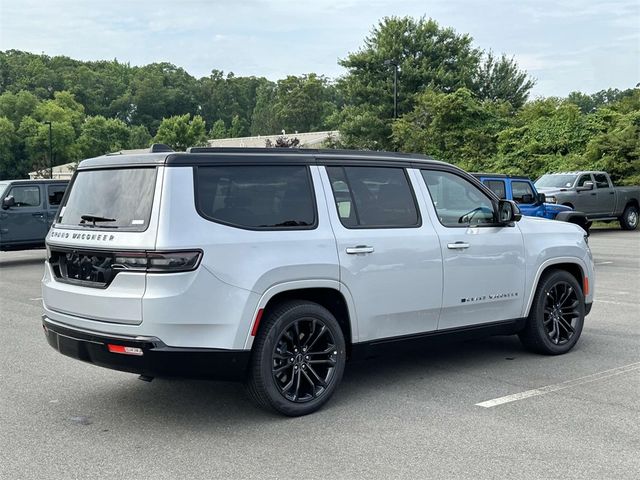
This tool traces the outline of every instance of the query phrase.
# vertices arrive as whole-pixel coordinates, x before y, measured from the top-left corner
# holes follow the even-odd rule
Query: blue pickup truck
[[[570,206],[546,203],[545,193],[538,193],[533,182],[528,177],[512,175],[488,173],[474,173],[473,175],[477,178],[496,195],[500,198],[516,201],[523,215],[539,217],[564,221],[580,225],[588,233],[591,223],[583,212],[574,211]]]

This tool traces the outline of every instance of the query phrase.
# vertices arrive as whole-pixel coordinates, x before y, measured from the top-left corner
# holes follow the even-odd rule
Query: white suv
[[[188,376],[246,380],[250,394],[261,405],[291,416],[313,412],[329,399],[340,382],[347,358],[369,353],[377,347],[446,334],[518,334],[527,348],[545,354],[564,354],[576,344],[593,300],[594,279],[593,262],[584,230],[573,224],[520,216],[514,203],[500,200],[472,176],[451,165],[412,154],[326,150],[195,148],[177,154],[157,145],[146,154],[111,154],[80,163],[47,239],[48,256],[43,281],[44,327],[49,344],[64,354],[96,365],[140,374],[144,380],[159,376]]]

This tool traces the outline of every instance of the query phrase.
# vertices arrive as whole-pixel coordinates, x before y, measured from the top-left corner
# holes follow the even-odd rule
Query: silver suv
[[[394,153],[276,149],[227,149],[196,148],[178,154],[156,145],[149,154],[114,154],[83,161],[78,167],[47,240],[48,255],[43,281],[44,327],[49,344],[65,355],[105,367],[139,374],[145,379],[164,376],[187,376],[245,380],[252,398],[260,405],[291,416],[313,413],[331,397],[341,380],[346,361],[387,345],[449,334],[475,335],[518,334],[527,348],[545,354],[564,354],[576,344],[593,300],[593,262],[583,229],[573,224],[521,216],[513,202],[500,200],[475,178],[453,166],[424,157]]]

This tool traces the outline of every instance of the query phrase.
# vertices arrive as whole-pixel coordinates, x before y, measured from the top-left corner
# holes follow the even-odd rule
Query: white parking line
[[[597,262],[595,263],[596,267],[598,265],[602,265],[613,264],[613,261],[605,261],[601,262]]]
[[[489,408],[508,403],[561,390],[579,385],[588,383],[626,373],[640,369],[640,362],[636,362],[631,364],[607,370],[564,382],[518,393],[485,401],[475,404],[477,406]]]

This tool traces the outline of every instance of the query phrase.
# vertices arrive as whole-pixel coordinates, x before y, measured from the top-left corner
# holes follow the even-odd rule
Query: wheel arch
[[[552,259],[545,262],[539,267],[527,300],[523,314],[523,317],[527,317],[532,306],[533,300],[541,279],[547,273],[552,270],[564,270],[571,274],[576,280],[584,291],[586,272],[586,268],[578,258],[569,258],[562,258]]]
[[[352,343],[357,342],[357,325],[353,300],[348,291],[340,282],[328,280],[307,280],[303,281],[288,282],[271,287],[261,296],[257,306],[246,338],[245,349],[251,349],[255,337],[252,335],[258,315],[262,318],[278,305],[290,300],[305,300],[319,304],[331,312],[338,322],[344,334],[347,350],[350,351]],[[260,324],[258,324],[255,334],[260,333]]]
[[[640,210],[640,205],[637,199],[633,198],[630,198],[625,205],[625,209],[630,206],[632,206]],[[624,214],[624,209],[623,212]]]

